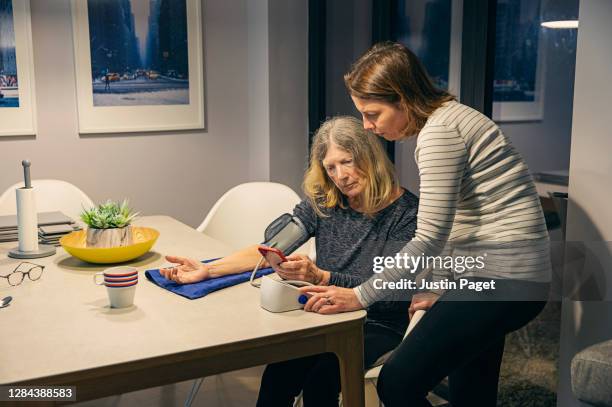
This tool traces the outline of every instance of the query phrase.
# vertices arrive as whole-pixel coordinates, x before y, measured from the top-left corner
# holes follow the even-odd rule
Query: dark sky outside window
[[[497,9],[495,62],[494,101],[507,102],[528,102],[535,100],[539,38],[541,18],[540,7],[540,0],[498,0]]]
[[[405,45],[418,56],[425,66],[430,76],[439,88],[448,89],[449,75],[451,17],[452,7],[451,0],[423,0],[419,1],[401,0],[397,2],[397,7],[393,24],[394,30],[393,38]]]

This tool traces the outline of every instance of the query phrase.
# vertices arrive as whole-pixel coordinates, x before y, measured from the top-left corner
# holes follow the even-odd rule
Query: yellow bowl
[[[158,231],[151,228],[133,226],[132,232],[134,243],[130,246],[106,248],[92,248],[86,246],[86,230],[75,231],[61,238],[60,241],[61,246],[71,255],[89,263],[102,263],[104,264],[125,262],[136,258],[148,252],[152,247],[156,241],[159,235]]]

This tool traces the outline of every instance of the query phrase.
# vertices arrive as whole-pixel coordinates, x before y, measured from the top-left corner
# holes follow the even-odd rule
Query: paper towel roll
[[[38,236],[37,215],[35,197],[35,188],[17,188],[16,193],[18,229],[19,250],[23,252],[37,251],[39,249],[38,244]]]

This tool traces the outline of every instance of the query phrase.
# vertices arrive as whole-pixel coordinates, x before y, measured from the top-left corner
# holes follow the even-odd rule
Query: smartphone
[[[260,253],[264,256],[269,264],[274,268],[278,267],[280,263],[287,261],[285,256],[280,249],[264,246],[259,246],[258,249]]]

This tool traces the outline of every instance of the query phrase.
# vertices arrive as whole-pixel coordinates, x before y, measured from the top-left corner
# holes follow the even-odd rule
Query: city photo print
[[[72,0],[76,77],[80,133],[103,133],[157,131],[204,128],[202,37],[201,5],[199,0]]]
[[[93,95],[93,106],[151,105],[189,104],[189,81],[186,1],[166,0],[88,0],[89,30]]]
[[[36,134],[36,123],[35,100],[30,13],[29,0],[0,0],[0,136],[30,136]]]
[[[19,107],[19,89],[17,69],[16,56],[15,31],[13,16],[13,0],[0,0],[0,108],[13,107]]]

